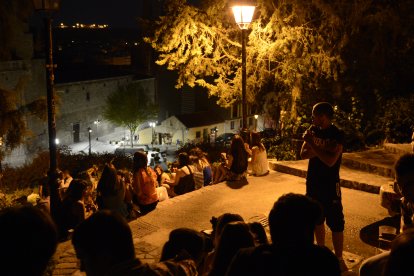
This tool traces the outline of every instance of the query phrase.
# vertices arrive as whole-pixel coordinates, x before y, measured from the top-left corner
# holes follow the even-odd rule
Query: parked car
[[[214,143],[217,145],[221,145],[226,146],[230,145],[231,141],[235,134],[233,133],[224,133],[217,136]]]
[[[157,151],[153,151],[149,149],[148,145],[141,145],[136,147],[131,148],[125,147],[126,148],[121,147],[117,148],[114,153],[117,155],[124,156],[128,157],[132,159],[135,152],[140,151],[144,152],[147,154],[148,164],[146,165],[154,167],[156,164],[165,163],[165,155]]]
[[[132,158],[135,152],[140,151],[147,152],[149,151],[149,147],[146,145],[139,145],[141,146],[136,146],[132,148],[130,147],[119,147],[116,149],[115,150],[115,155],[125,156],[130,157]]]

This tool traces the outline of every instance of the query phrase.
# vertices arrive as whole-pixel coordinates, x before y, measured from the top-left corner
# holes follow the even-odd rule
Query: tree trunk
[[[130,136],[131,144],[131,148],[133,148],[133,140],[135,131],[130,130]]]

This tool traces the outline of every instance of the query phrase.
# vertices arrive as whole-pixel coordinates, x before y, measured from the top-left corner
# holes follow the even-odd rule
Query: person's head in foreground
[[[290,193],[282,196],[274,203],[274,205],[269,214],[269,225],[271,237],[273,244],[280,245],[307,244],[313,244],[314,229],[317,222],[320,218],[322,214],[321,208],[319,204],[307,196],[299,194]]]
[[[38,276],[43,275],[50,260],[56,249],[58,241],[58,234],[56,226],[48,214],[33,206],[26,206],[22,207],[16,207],[5,209],[0,212],[0,275],[31,275]]]
[[[77,256],[80,261],[81,268],[88,276],[103,275],[107,274],[113,267],[119,264],[136,259],[131,230],[126,220],[119,215],[108,211],[99,211],[80,224],[75,229],[72,240]]]

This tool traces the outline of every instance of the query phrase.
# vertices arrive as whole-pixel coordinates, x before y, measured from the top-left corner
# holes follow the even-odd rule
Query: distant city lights
[[[60,23],[58,26],[58,28],[63,29],[69,28],[74,29],[104,29],[109,27],[109,25],[107,24],[89,24],[75,23],[75,25],[70,26],[63,23]]]

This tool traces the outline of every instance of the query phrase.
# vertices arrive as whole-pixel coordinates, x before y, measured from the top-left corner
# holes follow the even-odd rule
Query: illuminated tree
[[[248,88],[248,102],[253,103],[256,99],[256,95],[265,92],[275,92],[275,86],[279,92],[283,90],[291,92],[297,84],[306,81],[311,85],[315,85],[314,77],[319,78],[337,78],[342,62],[338,54],[337,48],[331,46],[336,42],[331,36],[327,36],[327,28],[337,28],[331,23],[341,24],[332,16],[327,21],[321,22],[324,16],[322,11],[316,5],[301,1],[258,1],[257,14],[257,19],[252,25],[247,48]],[[177,70],[179,75],[177,87],[187,84],[191,86],[197,85],[206,87],[210,95],[219,96],[219,104],[227,106],[240,98],[241,76],[241,56],[240,31],[235,23],[227,1],[220,0],[208,1],[202,1],[203,5],[198,7],[189,4],[184,0],[172,0],[167,3],[165,16],[160,17],[154,36],[146,39],[159,54],[158,65],[166,65],[169,70]],[[315,19],[311,19],[315,14],[319,16]],[[269,87],[269,82],[273,84]]]
[[[149,97],[143,87],[139,84],[134,84],[134,83],[120,88],[114,93],[107,98],[103,116],[109,121],[117,125],[125,127],[130,131],[131,139],[131,147],[133,147],[133,139],[136,131],[140,124],[149,120],[154,120],[157,116],[158,108]]]
[[[29,103],[23,104],[20,96],[24,90],[27,81],[23,76],[13,90],[5,89],[0,85],[0,161],[0,170],[1,168],[1,162],[6,154],[10,153],[14,149],[23,144],[25,137],[31,136],[31,132],[27,128],[26,120],[28,116],[35,116],[43,120],[46,120],[47,113],[46,112],[46,100],[42,98],[33,101]]]
[[[301,98],[311,103],[321,99],[342,103],[346,108],[351,109],[351,97],[361,98],[362,106],[373,106],[373,97],[378,93],[384,95],[402,92],[397,89],[402,88],[412,94],[413,86],[409,80],[413,59],[413,16],[414,2],[409,0],[394,1],[354,0],[315,0],[311,1],[295,0],[257,0],[257,7],[254,21],[251,25],[247,46],[247,101],[252,104],[257,103],[269,93],[279,110],[293,111],[296,115],[295,104]],[[211,96],[217,96],[219,105],[228,106],[241,98],[241,56],[240,31],[236,25],[230,10],[229,1],[223,0],[198,1],[200,5],[194,5],[185,0],[170,0],[166,2],[165,15],[160,17],[155,26],[154,34],[145,40],[159,53],[157,63],[178,72],[177,88],[184,85],[205,87]]]

